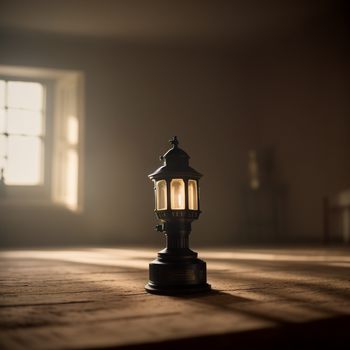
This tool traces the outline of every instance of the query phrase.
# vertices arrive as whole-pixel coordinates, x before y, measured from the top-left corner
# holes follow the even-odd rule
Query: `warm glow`
[[[198,198],[197,181],[195,180],[189,180],[188,183],[188,206],[190,210],[198,210]]]
[[[165,180],[161,180],[156,182],[156,209],[159,210],[166,210],[167,208],[167,187],[166,182]]]
[[[78,156],[76,150],[68,150],[67,154],[67,158],[66,181],[66,203],[69,208],[76,211],[78,204],[78,192],[77,194],[78,188]]]
[[[174,209],[179,209],[177,210],[185,209],[185,185],[183,180],[181,179],[175,179],[171,180],[171,208]]]
[[[55,98],[54,123],[54,137],[53,162],[53,198],[54,202],[65,206],[73,211],[78,212],[82,211],[82,184],[83,178],[82,173],[82,166],[83,162],[82,155],[82,145],[83,137],[81,120],[83,115],[81,107],[82,105],[81,97],[82,81],[80,76],[74,73],[64,76],[56,82],[57,93]]]
[[[67,139],[70,145],[76,145],[78,142],[78,130],[79,132],[78,125],[78,119],[74,116],[70,115],[67,119]]]

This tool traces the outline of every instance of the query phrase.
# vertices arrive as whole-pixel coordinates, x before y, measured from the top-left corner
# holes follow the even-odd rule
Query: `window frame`
[[[33,205],[58,207],[62,207],[79,214],[83,211],[84,189],[84,136],[85,132],[84,127],[85,114],[84,103],[85,95],[84,86],[85,80],[83,71],[57,69],[37,67],[10,66],[0,65],[0,79],[11,81],[36,82],[44,85],[45,93],[45,116],[44,125],[45,129],[43,164],[44,162],[42,183],[37,185],[6,185],[6,196],[0,199],[0,206],[29,206]],[[73,102],[76,110],[76,116],[78,123],[78,142],[75,146],[77,157],[76,187],[75,188],[76,205],[71,206],[68,202],[67,182],[65,182],[65,164],[59,160],[58,154],[62,151],[61,141],[64,137],[65,130],[61,128],[66,122],[67,116],[62,113],[62,102],[59,98],[58,90],[62,87],[67,90],[74,92]]]
[[[42,170],[41,183],[33,185],[6,185],[6,194],[9,199],[18,199],[23,200],[28,199],[37,200],[50,198],[50,191],[52,183],[52,174],[51,157],[53,146],[53,141],[52,137],[53,133],[52,126],[53,128],[53,83],[48,79],[41,79],[39,78],[0,74],[0,80],[7,82],[30,82],[42,84],[44,90],[43,113],[43,135],[41,136],[43,144],[43,153],[41,161]],[[8,106],[5,104],[5,110],[8,110]]]

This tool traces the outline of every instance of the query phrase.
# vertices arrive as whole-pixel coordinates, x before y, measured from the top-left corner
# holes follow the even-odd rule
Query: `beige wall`
[[[285,184],[288,190],[287,206],[288,212],[284,238],[320,239],[322,227],[321,197],[349,186],[349,118],[348,86],[342,72],[343,56],[336,48],[328,47],[319,52],[319,47],[291,43],[266,50],[249,46],[235,49],[195,47],[176,47],[116,44],[107,41],[99,42],[13,33],[3,33],[0,37],[0,64],[34,66],[83,70],[86,76],[86,117],[85,212],[79,216],[54,208],[1,208],[1,243],[15,245],[113,243],[160,244],[159,235],[152,230],[154,225],[152,185],[146,176],[159,165],[158,156],[166,150],[169,137],[176,134],[185,150],[192,156],[192,165],[204,174],[201,188],[203,216],[194,225],[192,240],[195,244],[222,244],[244,238],[239,225],[241,212],[240,189],[246,180],[247,152],[252,148],[273,147],[276,155],[276,181]]]
[[[252,115],[258,119],[259,143],[262,147],[274,149],[276,170],[275,181],[286,185],[287,193],[287,212],[285,234],[290,240],[297,241],[308,239],[313,240],[320,239],[323,230],[322,211],[322,200],[324,196],[333,195],[350,187],[350,73],[348,44],[340,37],[327,35],[317,36],[312,33],[308,36],[301,35],[293,37],[261,55],[259,62],[253,61],[251,75],[249,81],[255,81],[247,90],[247,94],[252,96]]]
[[[156,222],[154,218],[152,185],[146,176],[159,166],[159,156],[167,150],[169,137],[176,134],[185,150],[192,156],[192,165],[204,174],[202,185],[202,202],[203,216],[200,221],[194,224],[194,241],[221,243],[230,240],[237,234],[238,207],[237,192],[242,179],[245,153],[254,141],[254,122],[245,112],[244,100],[240,90],[242,64],[232,53],[222,49],[149,47],[145,46],[120,46],[109,43],[83,42],[71,39],[13,35],[7,33],[1,40],[0,63],[5,64],[48,67],[83,70],[86,76],[86,119],[85,210],[81,217],[75,218],[70,214],[50,208],[8,208],[3,231],[3,242],[43,244],[73,242],[78,243],[97,242],[101,244],[112,242],[141,243],[159,243],[159,235],[152,230]]]

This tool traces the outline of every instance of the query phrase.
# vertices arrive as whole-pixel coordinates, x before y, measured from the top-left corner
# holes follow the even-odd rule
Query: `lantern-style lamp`
[[[199,188],[198,181],[202,175],[189,166],[189,155],[178,147],[179,143],[176,136],[170,142],[172,146],[160,159],[164,164],[148,177],[154,182],[155,198],[155,211],[157,218],[163,223],[156,226],[157,231],[165,233],[166,237],[166,248],[159,252],[157,259],[151,262],[149,266],[149,282],[145,287],[146,291],[156,294],[182,294],[206,291],[210,290],[210,285],[206,281],[206,263],[197,258],[197,253],[189,249],[189,239],[192,221],[197,219],[201,213],[199,203]]]

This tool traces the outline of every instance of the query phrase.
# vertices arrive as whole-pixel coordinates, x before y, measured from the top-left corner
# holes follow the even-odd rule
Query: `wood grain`
[[[82,249],[8,250],[0,252],[0,348],[12,350],[21,349],[94,349],[144,346],[148,344],[171,344],[183,340],[190,344],[193,339],[205,339],[209,336],[218,339],[230,339],[225,344],[238,339],[241,335],[261,331],[283,332],[287,324],[291,330],[294,325],[309,325],[315,322],[338,319],[350,316],[350,253],[344,249],[230,249],[200,250],[201,256],[208,262],[208,279],[215,290],[210,294],[178,297],[148,295],[143,289],[148,275],[148,264],[155,256],[156,249],[127,248],[123,249],[83,248]]]

